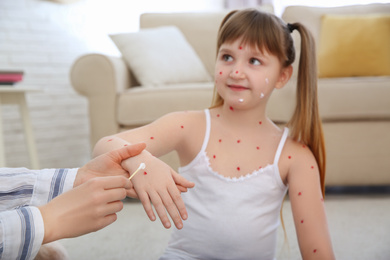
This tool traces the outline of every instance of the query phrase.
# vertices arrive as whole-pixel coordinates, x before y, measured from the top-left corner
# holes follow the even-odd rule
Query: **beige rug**
[[[390,194],[381,196],[373,195],[368,196],[358,195],[329,195],[325,201],[332,240],[337,260],[390,260]],[[139,202],[127,201],[124,208],[118,215],[118,219],[115,223],[100,231],[77,238],[62,240],[61,243],[67,248],[70,258],[74,260],[89,259],[100,259],[121,260],[126,259],[149,260],[157,259],[163,252],[170,235],[170,230],[164,229],[159,221],[150,222],[143,210],[142,206]],[[293,225],[290,204],[288,200],[284,203],[284,219],[287,227],[288,245],[284,243],[283,229],[279,229],[278,253],[277,258],[281,260],[288,259],[301,259]]]

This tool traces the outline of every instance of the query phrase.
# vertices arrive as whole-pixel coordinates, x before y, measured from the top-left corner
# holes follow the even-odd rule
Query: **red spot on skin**
[[[311,169],[314,169],[314,166],[311,166]]]
[[[313,253],[316,253],[317,251],[317,249],[315,249],[314,248]]]
[[[237,167],[237,170],[240,171],[240,167]]]
[[[298,196],[302,195],[301,191],[300,193],[299,191]]]
[[[255,148],[258,150],[261,148],[258,146]]]
[[[244,48],[241,46],[238,48],[241,50]]]
[[[184,127],[182,124],[181,128],[183,129]]]
[[[301,220],[301,223],[304,223],[304,220]]]
[[[262,121],[259,121],[260,126],[262,123]]]
[[[106,142],[109,142],[113,140],[114,139],[110,139]]]
[[[263,167],[261,166],[258,168],[261,169]]]
[[[153,138],[155,137],[150,137],[151,140],[155,139]]]
[[[324,202],[324,200],[325,199],[321,198],[321,201]]]
[[[220,117],[220,114],[217,114],[217,117]]]
[[[240,72],[238,71],[234,72],[237,74]]]
[[[288,156],[288,159],[291,159],[291,156]]]
[[[128,144],[123,145],[126,146],[128,146]]]
[[[237,140],[237,143],[240,143],[241,141],[242,140]]]
[[[222,139],[219,139],[220,144],[222,141]]]
[[[234,111],[234,108],[231,106],[228,108],[233,111]]]
[[[213,155],[214,160],[216,157],[216,155]]]
[[[219,74],[222,75],[222,71],[220,71]]]
[[[306,148],[306,145],[302,145],[303,148]]]
[[[147,175],[147,172],[145,170],[144,175]]]

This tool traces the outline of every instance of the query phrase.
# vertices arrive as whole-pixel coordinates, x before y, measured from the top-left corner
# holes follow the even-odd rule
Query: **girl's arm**
[[[146,168],[135,175],[132,180],[136,194],[127,194],[133,197],[137,195],[141,201],[147,214],[153,222],[156,218],[151,205],[152,203],[161,221],[166,228],[170,228],[170,222],[166,212],[167,211],[178,229],[182,228],[182,220],[187,219],[187,212],[179,192],[195,186],[193,183],[188,181],[174,171],[166,164],[157,158],[174,150],[179,152],[183,150],[186,138],[186,133],[189,127],[185,128],[189,124],[188,113],[184,112],[176,112],[165,116],[148,125],[139,128],[126,131],[115,135],[102,138],[96,145],[93,152],[93,156],[97,156],[108,151],[133,143],[146,142],[146,149],[139,155],[129,160],[123,160],[122,165],[130,174],[134,172],[141,163],[145,163]],[[182,188],[180,191],[175,184]]]
[[[309,148],[301,144],[294,143],[288,152],[290,157],[289,162],[290,162],[287,179],[289,186],[289,196],[291,203],[293,216],[297,234],[300,249],[303,259],[335,259],[332,247],[326,216],[323,197],[321,191],[318,167],[315,159]]]

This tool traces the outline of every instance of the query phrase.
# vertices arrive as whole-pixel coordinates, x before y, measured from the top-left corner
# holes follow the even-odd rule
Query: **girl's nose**
[[[245,77],[245,73],[241,70],[237,68],[236,70],[236,68],[232,70],[229,76],[234,79],[241,79]]]

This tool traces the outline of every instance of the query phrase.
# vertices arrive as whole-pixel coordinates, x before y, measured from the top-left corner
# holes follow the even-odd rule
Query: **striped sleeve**
[[[37,177],[37,181],[35,186],[33,192],[31,200],[31,205],[37,206],[46,204],[54,198],[63,193],[73,188],[73,184],[78,170],[77,168],[75,169],[48,169],[42,170],[40,174]]]
[[[54,169],[32,170],[24,168],[0,168],[0,211],[12,209],[22,206],[39,206],[45,204],[57,196],[73,188],[73,185],[78,168],[72,169]]]
[[[34,259],[39,250],[43,240],[44,234],[44,226],[41,214],[38,208],[26,206],[13,210],[0,212],[0,259]]]
[[[44,236],[44,223],[40,211],[36,206],[44,205],[57,196],[73,188],[73,185],[78,169],[57,169],[29,170],[25,168],[0,168],[0,259],[34,259],[42,243]]]

